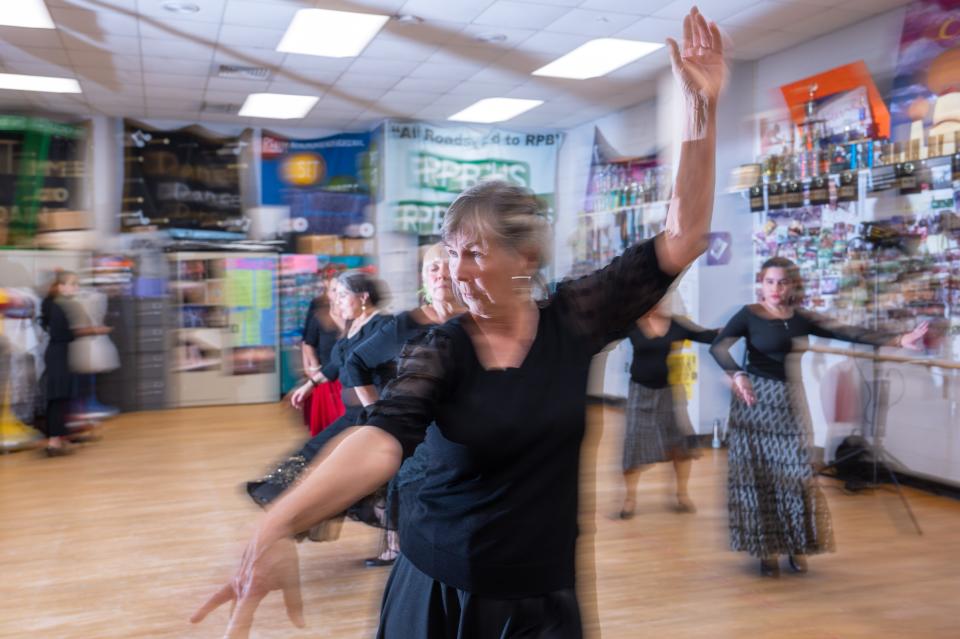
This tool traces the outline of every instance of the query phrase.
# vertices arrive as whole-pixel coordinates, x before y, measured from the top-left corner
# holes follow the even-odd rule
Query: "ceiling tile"
[[[133,36],[139,35],[137,16],[118,11],[94,11],[51,6],[49,11],[58,29],[68,32],[78,32],[91,35],[102,33]]]
[[[355,87],[374,88],[382,88],[384,91],[393,87],[398,82],[398,76],[354,72],[349,70],[339,77],[335,86],[347,88]]]
[[[211,77],[207,83],[207,89],[217,91],[240,92],[246,92],[250,93],[257,92],[265,92],[269,84],[269,80],[229,79],[225,78]]]
[[[139,13],[145,16],[168,18],[175,15],[177,19],[220,23],[224,10],[226,0],[190,0],[191,3],[201,7],[197,13],[175,14],[162,8],[164,3],[160,0],[140,0],[138,4]]]
[[[387,36],[427,44],[444,44],[456,38],[464,28],[468,25],[468,21],[459,21],[451,19],[431,19],[422,23],[412,24],[406,24],[395,21],[388,22],[377,37]]]
[[[569,33],[580,35],[588,35],[596,38],[610,36],[625,28],[636,20],[636,15],[622,14],[574,9],[545,28],[549,31]]]
[[[399,80],[393,88],[397,90],[408,91],[421,91],[433,93],[443,93],[457,86],[463,79],[459,77],[447,78],[433,78],[407,77]]]
[[[175,38],[180,39],[201,39],[208,42],[215,42],[220,31],[220,24],[215,22],[200,22],[173,18],[142,16],[139,21],[140,27],[140,37],[146,38],[159,39]]]
[[[209,61],[147,56],[143,58],[142,66],[145,73],[161,73],[181,75],[194,75],[206,77],[210,75],[213,64]]]
[[[791,33],[802,34],[812,38],[830,32],[858,21],[865,14],[834,8],[811,13],[809,17],[791,22],[783,26],[783,30]]]
[[[343,71],[350,67],[358,58],[331,58],[316,56],[296,54],[287,54],[282,61],[283,68],[311,70],[334,71],[336,70]]]
[[[61,48],[63,44],[60,37],[60,31],[53,29],[37,29],[0,26],[0,42],[20,47],[43,48]],[[12,0],[2,0],[8,2]]]
[[[474,24],[533,29],[542,29],[568,12],[569,8],[515,1],[511,0],[498,0],[473,19]]]
[[[542,31],[536,33],[522,43],[519,48],[526,52],[531,52],[549,54],[553,56],[558,56],[566,54],[592,39],[590,36]]]
[[[619,38],[631,39],[659,43],[664,41],[666,37],[680,38],[682,30],[682,23],[676,20],[651,17],[646,17],[639,20],[614,35]]]
[[[88,51],[100,51],[124,55],[139,55],[139,38],[135,36],[104,34],[90,34],[61,32],[63,45],[67,50]]]
[[[448,95],[461,97],[464,96],[474,97],[476,99],[491,97],[501,97],[510,90],[498,83],[490,84],[468,81],[459,85],[450,91]]]
[[[607,11],[640,15],[650,15],[665,5],[669,4],[674,0],[586,0],[578,6],[582,9],[601,11]]]
[[[337,93],[331,92],[324,96],[317,105],[317,108],[332,112],[345,113],[350,112],[356,116],[360,112],[369,108],[371,102],[362,98],[355,98],[343,93]]]
[[[502,56],[502,52],[485,49],[475,48],[443,48],[430,57],[426,62],[437,64],[464,65],[474,65],[481,69],[494,60]]]
[[[44,62],[63,65],[70,65],[71,61],[65,49],[23,48],[19,48],[13,45],[0,47],[0,60],[5,61]]]
[[[108,52],[101,52],[86,50],[84,51],[68,51],[68,56],[74,65],[93,66],[105,66],[120,69],[140,69],[141,65],[140,55],[113,55]]]
[[[286,55],[272,49],[240,47],[227,45],[221,45],[214,51],[213,62],[215,66],[223,64],[245,66],[261,66],[271,68],[278,68],[284,63]]]
[[[183,59],[191,59],[201,61],[210,61],[213,55],[213,50],[208,44],[201,44],[181,39],[151,39],[143,38],[140,42],[142,55],[146,58],[153,56],[166,56]]]
[[[225,24],[220,27],[218,42],[221,46],[225,45],[237,47],[252,47],[266,49],[275,49],[284,35],[284,30],[264,29],[253,27]]]
[[[149,73],[143,74],[143,81],[145,85],[159,87],[178,87],[196,89],[201,89],[205,87],[208,80],[207,76],[193,76],[177,74]]]
[[[391,90],[382,96],[377,100],[378,104],[393,108],[404,108],[415,107],[419,109],[429,104],[440,95],[421,91],[407,91]]]
[[[202,99],[207,102],[229,104],[242,104],[248,96],[250,92],[221,91],[215,90],[208,90],[203,92]]]
[[[538,32],[536,30],[499,26],[493,26],[478,24],[473,24],[466,27],[461,33],[457,41],[462,46],[472,48],[486,48],[506,52],[517,48],[523,42]],[[492,37],[498,38],[495,42],[487,41]]]
[[[326,83],[316,82],[301,82],[293,81],[280,77],[275,77],[268,86],[267,91],[271,93],[278,93],[298,95],[316,95],[324,93],[332,86],[333,82]]]
[[[348,73],[353,74],[372,74],[393,75],[397,80],[401,76],[405,75],[417,67],[418,63],[413,61],[363,58],[358,58],[352,63],[348,69]]]
[[[748,7],[720,21],[723,25],[747,26],[760,29],[778,29],[792,22],[803,19],[821,10],[794,3],[792,4],[785,2],[774,2],[770,0],[764,0],[752,4]]]
[[[175,87],[168,87],[145,85],[145,94],[148,104],[157,99],[164,99],[190,101],[199,100],[202,92],[196,89],[187,89]]]
[[[109,67],[98,67],[74,66],[77,79],[88,79],[102,85],[105,84],[116,88],[122,85],[130,83],[143,83],[143,76],[139,70],[114,69]]]
[[[484,64],[468,62],[432,62],[428,61],[421,64],[407,75],[411,78],[459,79],[461,82],[486,66]]]
[[[468,81],[483,84],[494,85],[498,85],[507,90],[517,87],[527,81],[529,74],[524,74],[500,68],[496,66],[490,66],[478,72],[469,78]]]
[[[44,75],[56,77],[74,77],[74,73],[72,65],[67,65],[51,63],[40,60],[36,61],[12,60],[7,60],[3,62],[6,72],[30,75]]]
[[[228,0],[222,21],[226,25],[235,25],[250,26],[262,28],[285,30],[289,25],[296,11],[307,6],[305,3],[295,2],[280,4],[276,4],[266,7],[263,2],[256,0]]]
[[[410,0],[401,7],[401,13],[417,16],[428,21],[435,20],[444,20],[458,22],[470,22],[479,15],[489,6],[493,4],[493,0]]]
[[[292,85],[299,85],[310,87],[315,90],[321,90],[334,84],[342,74],[340,71],[326,72],[313,72],[286,70],[281,69],[274,72],[271,78],[272,83]]]
[[[391,36],[381,36],[375,38],[373,42],[364,50],[361,57],[366,57],[412,61],[424,61],[437,51],[440,45],[433,43],[423,43]]]
[[[675,20],[682,20],[689,12],[693,3],[709,21],[719,22],[751,6],[758,4],[758,0],[699,0],[695,3],[685,0],[674,0],[651,14],[656,17]]]

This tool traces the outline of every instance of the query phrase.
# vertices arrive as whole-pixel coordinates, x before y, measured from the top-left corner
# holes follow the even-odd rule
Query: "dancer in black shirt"
[[[832,550],[833,538],[828,506],[816,483],[810,452],[810,421],[799,373],[789,374],[791,364],[799,369],[795,355],[802,354],[810,335],[858,343],[920,349],[927,327],[925,323],[903,335],[882,334],[857,327],[843,326],[799,307],[803,297],[802,281],[795,263],[783,258],[770,258],[761,268],[762,303],[742,307],[721,331],[711,348],[712,355],[731,377],[734,393],[730,406],[728,468],[728,508],[732,550],[748,552],[761,560],[761,575],[779,576],[778,555],[788,555],[791,568],[799,573],[807,570],[806,555]],[[747,341],[747,367],[743,371],[729,354],[729,348],[742,337]]]
[[[650,464],[672,461],[675,470],[677,507],[679,511],[689,513],[696,512],[687,490],[691,461],[696,452],[690,449],[688,439],[693,433],[686,407],[686,398],[682,384],[670,383],[668,366],[670,354],[680,349],[685,340],[710,344],[719,331],[703,328],[682,317],[670,314],[665,304],[668,297],[652,311],[639,320],[627,335],[634,350],[630,372],[631,377],[626,410],[626,424],[622,463],[625,488],[625,497],[620,513],[620,519],[630,519],[634,513],[639,476]]]
[[[666,292],[675,277],[706,248],[715,184],[716,102],[725,72],[720,32],[694,9],[684,22],[684,52],[670,39],[671,58],[689,109],[674,193],[666,223],[667,232],[632,247],[595,274],[561,284],[541,305],[533,301],[532,290],[546,258],[550,227],[539,202],[527,190],[499,181],[484,182],[460,195],[444,216],[443,239],[448,248],[453,281],[469,312],[431,330],[422,340],[403,348],[397,377],[367,412],[365,423],[326,448],[304,480],[271,507],[248,546],[235,578],[216,592],[193,617],[196,622],[222,603],[236,601],[226,636],[247,636],[256,607],[270,589],[283,589],[292,620],[302,622],[294,533],[334,514],[386,481],[426,437],[429,468],[412,509],[401,518],[401,549],[384,594],[378,637],[386,639],[447,637],[508,638],[522,635],[574,639],[583,636],[574,579],[580,446],[585,428],[587,376],[591,357],[653,307]]]

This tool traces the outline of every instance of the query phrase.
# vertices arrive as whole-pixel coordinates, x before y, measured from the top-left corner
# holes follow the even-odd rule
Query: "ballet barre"
[[[880,362],[893,362],[910,364],[934,368],[939,368],[955,370],[960,370],[960,362],[940,359],[923,359],[902,355],[896,355],[888,354],[880,355],[869,352],[822,346],[809,346],[806,350],[815,352],[840,355],[850,357],[874,360]]]

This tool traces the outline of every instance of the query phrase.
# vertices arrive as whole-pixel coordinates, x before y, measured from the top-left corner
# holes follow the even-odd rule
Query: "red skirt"
[[[316,435],[344,414],[345,408],[341,398],[342,387],[339,380],[319,384],[311,394],[309,404],[310,410],[309,425],[311,437]]]

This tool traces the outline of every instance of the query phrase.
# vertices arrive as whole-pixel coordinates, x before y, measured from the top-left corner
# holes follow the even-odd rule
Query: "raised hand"
[[[224,639],[248,639],[256,609],[265,596],[272,590],[282,590],[284,601],[288,616],[294,625],[301,628],[305,626],[300,585],[299,563],[295,543],[288,538],[271,543],[265,548],[260,548],[256,536],[245,549],[240,565],[233,579],[212,595],[190,618],[191,623],[199,623],[211,612],[228,601],[233,604]]]
[[[726,80],[727,70],[724,60],[722,36],[715,22],[708,22],[697,8],[693,7],[683,22],[683,41],[681,47],[673,38],[667,38],[673,72],[686,96],[712,102],[716,100]]]
[[[296,389],[296,390],[291,396],[291,403],[294,408],[300,409],[306,399],[314,390],[314,384],[307,382]]]
[[[903,334],[899,341],[899,345],[905,349],[917,351],[922,350],[924,345],[924,337],[928,331],[929,327],[929,322],[923,321],[917,327],[908,333]]]

